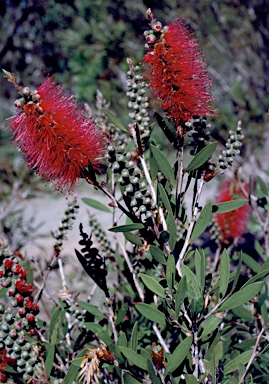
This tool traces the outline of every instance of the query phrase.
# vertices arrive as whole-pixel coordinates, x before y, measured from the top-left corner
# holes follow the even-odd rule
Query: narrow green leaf
[[[135,323],[132,330],[130,342],[130,348],[134,351],[136,352],[137,351],[138,343],[138,322],[135,322]]]
[[[268,196],[268,189],[265,183],[261,177],[259,176],[258,175],[256,179],[257,181],[258,186],[259,184],[260,189],[262,192],[264,196]]]
[[[56,345],[57,341],[58,332],[58,328],[54,328],[53,332],[52,333],[50,341],[51,345]]]
[[[219,214],[229,212],[237,209],[249,203],[249,200],[240,198],[238,198],[238,199],[230,201],[212,205],[212,210],[214,214]]]
[[[244,265],[245,263],[253,272],[258,273],[261,271],[261,267],[259,263],[252,257],[245,253],[242,253]]]
[[[112,112],[107,109],[103,108],[102,110],[110,121],[118,128],[124,132],[128,132],[128,131],[124,126]]]
[[[218,363],[221,359],[223,355],[223,343],[224,342],[220,341],[214,346],[213,351],[214,356],[216,365],[218,364]]]
[[[229,282],[230,272],[230,261],[228,253],[226,249],[225,248],[221,256],[220,267],[220,287],[219,289],[220,297],[223,297],[225,294],[226,293]]]
[[[130,224],[122,225],[114,227],[107,229],[112,232],[129,232],[137,230],[144,228],[144,225],[141,223],[134,223]]]
[[[174,171],[167,158],[156,146],[152,145],[151,146],[151,151],[156,162],[160,170],[168,181],[175,187],[176,187],[176,183],[174,175]]]
[[[166,218],[167,228],[170,234],[169,243],[170,249],[173,250],[175,246],[177,237],[177,229],[175,219],[173,215],[169,211],[168,214]]]
[[[55,344],[51,344],[53,345],[50,345],[47,351],[47,354],[45,362],[45,367],[47,375],[49,376],[51,372],[53,366],[55,351]]]
[[[168,357],[167,372],[171,372],[171,373],[176,370],[183,361],[187,355],[189,351],[192,344],[193,338],[194,337],[190,336],[186,338],[176,347],[176,348],[172,354],[172,355]]]
[[[103,331],[103,327],[99,324],[91,322],[85,322],[84,325],[87,329],[94,333],[97,333]]]
[[[52,334],[56,324],[58,323],[59,318],[61,310],[61,308],[59,307],[55,307],[53,311],[52,316],[49,327],[50,334]]]
[[[201,290],[198,285],[197,279],[193,272],[185,265],[182,265],[182,276],[186,276],[187,281],[187,285],[188,287],[188,282],[191,282],[195,295],[196,300],[197,299],[201,297]]]
[[[263,284],[263,282],[257,282],[240,289],[239,291],[235,293],[224,302],[218,310],[218,312],[224,311],[226,310],[230,310],[248,302],[250,300],[256,295],[257,295],[261,288]]]
[[[240,364],[242,364],[244,365],[248,363],[251,357],[253,351],[251,350],[249,350],[241,354],[227,363],[224,367],[224,374],[226,375],[230,373],[234,372],[238,369]]]
[[[119,347],[120,350],[125,357],[133,364],[144,370],[147,370],[147,360],[143,357],[133,350],[129,348],[125,347]]]
[[[187,282],[186,275],[182,277],[178,285],[175,301],[175,311],[178,316],[179,314],[181,305],[186,296],[187,292]]]
[[[186,171],[189,172],[194,170],[202,166],[211,156],[215,150],[217,144],[216,141],[205,146],[191,161],[187,167]]]
[[[234,291],[236,287],[241,273],[242,259],[242,252],[240,252],[239,257],[238,265],[237,266],[236,273],[233,283],[231,291],[232,292]]]
[[[80,367],[82,362],[84,359],[83,355],[82,357],[79,357],[72,360],[71,363],[72,364],[77,366]]]
[[[157,295],[161,297],[165,298],[166,296],[164,292],[164,288],[153,278],[145,274],[140,273],[140,276],[143,282],[147,287],[149,289]]]
[[[64,379],[64,384],[69,384],[74,382],[77,376],[80,369],[80,367],[76,365],[71,364],[69,369]]]
[[[117,315],[115,323],[116,326],[125,321],[126,315],[126,313],[128,309],[128,303],[124,303],[118,312]]]
[[[152,306],[148,304],[142,303],[137,303],[135,307],[143,316],[152,321],[162,325],[165,325],[166,323],[165,314],[160,311]]]
[[[157,184],[158,192],[165,207],[168,213],[172,213],[170,214],[173,215],[173,212],[170,203],[169,199],[165,190],[162,185],[162,184],[159,183]]]
[[[198,384],[198,382],[195,376],[190,374],[186,374],[188,375],[185,375],[185,378],[186,384]]]
[[[0,298],[5,297],[7,293],[8,289],[9,288],[3,287],[0,291]]]
[[[141,381],[136,380],[136,379],[129,374],[128,373],[124,373],[123,378],[123,380],[124,384],[141,384]]]
[[[124,333],[120,333],[118,339],[117,344],[120,348],[120,346],[127,347],[127,341],[126,334]]]
[[[211,333],[212,331],[216,330],[217,326],[221,323],[222,319],[217,317],[213,315],[214,316],[210,316],[209,319],[202,323],[203,331],[200,337],[203,338]]]
[[[140,237],[130,232],[126,232],[125,231],[124,236],[126,239],[126,240],[135,245],[142,246],[143,244],[143,243]]]
[[[158,247],[154,246],[150,246],[150,252],[153,258],[158,262],[162,264],[166,265],[167,261],[164,255],[163,251],[161,251]]]
[[[204,290],[205,282],[205,258],[204,254],[202,250],[200,251],[197,249],[196,248],[195,255],[195,269],[198,282],[199,286],[202,292]]]
[[[156,376],[154,368],[152,363],[151,360],[147,360],[148,371],[149,373],[150,379],[152,384],[161,384],[161,383],[160,379]]]
[[[77,301],[80,306],[88,312],[94,315],[95,316],[99,317],[103,317],[103,315],[101,311],[95,306],[89,303],[82,301],[79,300]]]
[[[254,276],[244,284],[241,288],[242,289],[247,286],[255,282],[256,281],[265,280],[263,279],[269,275],[269,269],[265,270],[263,270],[263,271],[259,273]]]
[[[209,224],[211,220],[212,216],[212,205],[209,201],[209,203],[207,203],[201,212],[195,224],[190,240],[190,242],[192,242],[196,239],[205,231]]]
[[[175,278],[176,268],[175,263],[175,259],[173,255],[171,253],[168,257],[166,267],[166,275],[167,285],[169,290],[171,294],[173,294],[173,290]]]
[[[154,183],[157,177],[159,170],[158,164],[157,163],[152,153],[150,153],[149,160],[150,173],[153,184]]]
[[[101,211],[109,213],[112,213],[111,209],[107,208],[109,207],[105,205],[94,199],[90,198],[82,198],[82,201],[89,206]]]
[[[264,262],[266,262],[268,260],[266,255],[265,251],[257,239],[255,239],[255,249],[258,253],[260,257],[261,257]]]

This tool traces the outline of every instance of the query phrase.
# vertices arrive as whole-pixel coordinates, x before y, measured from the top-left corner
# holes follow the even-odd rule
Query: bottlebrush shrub
[[[36,262],[33,269],[34,283],[38,288],[37,298],[44,309],[38,316],[39,320],[29,324],[26,332],[38,353],[39,364],[31,379],[31,383],[151,383],[155,384],[268,383],[269,378],[268,327],[268,289],[266,283],[269,271],[268,204],[268,185],[258,177],[250,185],[248,196],[242,195],[238,183],[229,182],[229,187],[223,188],[220,193],[225,199],[201,204],[201,197],[205,190],[208,200],[212,196],[211,179],[228,168],[236,175],[237,158],[241,148],[243,124],[239,123],[235,133],[229,131],[225,153],[215,155],[217,143],[211,141],[210,128],[205,116],[191,116],[195,114],[211,115],[211,96],[206,92],[209,83],[198,43],[183,26],[181,20],[164,27],[148,10],[151,31],[146,33],[147,45],[146,61],[147,75],[128,58],[127,91],[130,122],[127,127],[108,108],[107,103],[99,92],[97,102],[97,122],[107,136],[107,169],[106,179],[99,180],[89,167],[88,172],[93,184],[109,198],[109,205],[88,195],[82,200],[87,206],[111,216],[111,228],[101,228],[102,214],[95,219],[89,214],[90,229],[78,224],[81,236],[74,252],[76,262],[70,267],[70,259],[62,256],[62,245],[73,222],[75,205],[67,210],[57,232],[52,233],[55,240],[51,259],[46,270]],[[204,234],[216,213],[228,216],[229,235],[238,236],[243,214],[232,210],[242,207],[246,211],[251,203],[255,226],[259,225],[259,239],[245,252],[229,247],[220,246],[213,252],[204,241]],[[3,261],[2,276],[6,284],[2,297],[11,289],[11,299],[22,296],[23,309],[28,310],[28,301],[32,294],[32,286],[21,276],[13,280],[13,261],[9,253]],[[162,102],[164,111],[153,116],[150,106],[151,97],[147,93],[148,84],[154,88]],[[24,112],[29,107],[37,113],[39,101],[33,105],[24,97],[19,120],[25,118],[27,126],[33,128]],[[44,134],[47,127],[44,122],[36,128],[35,135],[40,135],[39,147],[46,146]],[[59,292],[46,280],[51,273],[59,277],[63,287]],[[14,336],[3,333],[2,351],[12,346]],[[16,362],[5,374],[17,379],[20,365]],[[52,137],[58,143],[76,134],[65,131],[63,137]],[[65,180],[66,162],[64,160],[58,174],[61,180]],[[33,144],[28,136],[22,146]],[[226,224],[222,225],[226,240],[228,235]],[[163,145],[171,149],[169,153],[162,152]],[[47,115],[40,110],[41,121]],[[45,313],[50,321],[41,320]],[[87,162],[85,158],[80,164],[84,167]],[[254,258],[253,248],[260,258]],[[155,134],[161,128],[163,135]],[[33,125],[38,121],[34,114]],[[94,156],[90,163],[96,164]]]

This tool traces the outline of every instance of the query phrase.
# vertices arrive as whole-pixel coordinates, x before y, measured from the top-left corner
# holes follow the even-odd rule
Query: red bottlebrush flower
[[[22,102],[19,99],[15,104],[20,110],[19,114],[12,118],[10,127],[13,132],[14,142],[22,151],[28,162],[28,166],[35,169],[36,173],[54,184],[56,189],[62,192],[66,189],[69,193],[74,189],[79,177],[81,177],[83,168],[87,167],[90,161],[94,169],[98,170],[100,159],[104,153],[104,137],[101,131],[98,130],[92,118],[86,115],[84,110],[76,104],[73,97],[68,95],[62,88],[53,81],[49,76],[38,88],[32,95],[27,87],[23,91],[24,98]]]
[[[226,243],[229,243],[231,239],[240,238],[245,232],[247,224],[250,211],[250,206],[246,204],[240,208],[232,211],[220,214],[215,214],[215,221],[218,227],[219,235],[220,240]],[[247,196],[240,187],[239,183],[235,180],[228,180],[222,184],[220,189],[220,193],[216,201],[217,204],[234,200],[234,195],[239,196],[243,198],[247,198]],[[244,183],[243,186],[246,191],[248,188],[248,183]]]
[[[162,101],[162,106],[170,118],[174,120],[177,125],[181,125],[189,120],[193,115],[208,116],[214,115],[211,103],[213,98],[207,89],[211,87],[211,82],[207,74],[205,66],[206,66],[198,41],[190,37],[195,33],[184,26],[184,19],[178,19],[163,30],[163,34],[158,38],[150,51],[144,56],[145,72],[145,77],[153,91],[153,95],[158,96]]]

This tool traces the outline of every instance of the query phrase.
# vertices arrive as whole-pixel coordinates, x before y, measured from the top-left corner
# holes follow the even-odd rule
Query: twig
[[[69,348],[71,348],[71,343],[70,334],[73,327],[73,325],[71,322],[71,316],[66,310],[65,315],[68,326],[66,334],[66,341]],[[67,286],[64,272],[63,267],[62,259],[59,257],[58,256],[58,261],[59,271],[62,282],[63,289],[66,290],[67,288]]]
[[[265,324],[264,324],[260,332],[257,337],[257,338],[252,354],[248,363],[241,377],[238,382],[238,384],[240,384],[244,383],[244,380],[252,363],[254,360],[258,355],[257,349],[258,349],[261,338],[266,329],[268,325],[267,323]]]
[[[131,272],[135,286],[137,290],[139,296],[142,302],[144,302],[144,294],[142,289],[139,284],[138,280],[131,262],[127,252],[121,238],[120,239],[119,235],[116,235],[116,238],[121,249],[122,253],[130,272]]]
[[[118,334],[115,325],[114,318],[114,314],[111,303],[110,299],[107,298],[106,301],[107,307],[108,305],[109,313],[109,321],[111,325],[113,333],[114,338],[114,342],[117,343],[118,338]]]
[[[164,340],[156,324],[157,323],[153,323],[153,329],[161,345],[166,353],[171,354],[171,353],[168,346],[167,345]]]
[[[204,175],[201,175],[201,178],[199,187],[197,192],[195,201],[194,210],[190,224],[187,232],[185,241],[179,256],[176,266],[178,272],[181,277],[182,275],[181,267],[185,253],[189,245],[189,243],[191,236],[196,220],[199,210],[199,204],[202,191],[205,182],[204,179]]]
[[[193,352],[194,370],[194,372],[193,373],[196,378],[198,378],[199,372],[199,357],[198,340],[198,331],[194,332],[194,337]]]

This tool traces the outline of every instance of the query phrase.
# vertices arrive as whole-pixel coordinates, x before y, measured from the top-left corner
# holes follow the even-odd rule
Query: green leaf
[[[82,301],[79,300],[77,301],[80,306],[88,312],[95,316],[99,317],[103,317],[103,315],[101,311],[95,306],[89,303]]]
[[[161,297],[165,298],[166,296],[164,292],[164,288],[153,278],[145,274],[140,273],[140,276],[143,282],[146,286],[149,289],[157,295]]]
[[[240,289],[239,291],[235,293],[224,302],[218,310],[218,312],[224,311],[226,310],[230,310],[248,302],[250,300],[256,295],[257,295],[261,288],[263,284],[263,282],[257,282]]]
[[[226,293],[229,282],[230,274],[230,261],[228,253],[226,249],[225,248],[221,256],[220,267],[220,285],[219,292],[221,296],[219,297],[223,297],[225,294]]]
[[[51,344],[53,345],[50,345],[47,351],[47,354],[45,362],[45,367],[47,375],[49,376],[51,372],[53,366],[55,351],[55,344]]]
[[[3,287],[0,291],[0,298],[5,297],[7,293],[8,289],[9,288]]]
[[[145,317],[150,320],[159,324],[164,325],[166,324],[166,321],[164,313],[163,313],[154,307],[148,304],[142,303],[138,303],[135,307],[137,310],[139,312]]]
[[[64,379],[64,384],[69,384],[74,382],[80,369],[80,367],[71,363],[70,367]]]
[[[118,339],[117,344],[119,347],[122,346],[127,347],[127,341],[126,334],[124,333],[120,333]]]
[[[137,351],[138,343],[138,322],[135,322],[135,323],[132,330],[130,342],[130,348],[134,351],[136,352]]]
[[[71,363],[72,364],[77,366],[80,367],[82,362],[84,359],[83,355],[82,357],[79,357],[72,360]]]
[[[156,162],[160,170],[168,181],[175,187],[176,187],[176,183],[174,175],[174,171],[167,158],[156,146],[152,145],[151,146],[151,151]]]
[[[187,282],[191,282],[195,294],[195,298],[197,299],[201,297],[201,291],[198,284],[197,279],[193,272],[185,265],[182,265],[182,276],[186,276]],[[188,287],[188,284],[187,285]]]
[[[245,253],[242,253],[243,259],[243,261],[253,272],[258,273],[261,271],[261,267],[258,262],[255,261],[252,257]]]
[[[169,211],[168,214],[166,218],[167,228],[170,234],[169,243],[169,247],[170,245],[171,250],[173,250],[175,246],[177,238],[177,229],[175,219],[173,215]]]
[[[129,374],[128,373],[124,373],[123,378],[123,380],[124,384],[141,384],[141,382],[137,380]]]
[[[144,370],[147,370],[147,360],[143,357],[133,350],[129,348],[125,347],[119,347],[119,348],[122,353],[131,363]]]
[[[82,201],[89,206],[101,211],[109,213],[112,213],[111,209],[110,209],[105,205],[94,199],[90,198],[82,198]]]
[[[237,266],[236,273],[233,283],[231,291],[232,293],[236,287],[241,273],[242,259],[242,252],[240,252],[239,257],[238,265]]]
[[[215,150],[217,144],[218,143],[214,142],[207,145],[199,152],[195,156],[191,161],[187,167],[186,171],[189,172],[194,170],[202,166],[211,156]]]
[[[175,301],[175,311],[178,316],[179,314],[181,305],[186,296],[187,292],[187,282],[186,275],[182,277],[178,285]]]
[[[249,203],[249,200],[247,199],[238,198],[238,199],[230,201],[212,205],[212,210],[214,214],[219,214],[229,212],[237,209]]]
[[[134,223],[130,224],[122,225],[114,227],[107,229],[112,232],[129,232],[142,229],[144,228],[144,225],[140,223]]]
[[[154,246],[150,246],[150,252],[153,258],[158,262],[162,264],[166,265],[167,261],[164,255],[163,251],[161,251],[158,247]]]
[[[172,295],[173,291],[176,269],[175,263],[175,259],[173,255],[171,253],[168,257],[166,267],[166,275],[167,285],[169,290]]]
[[[124,126],[112,112],[107,109],[103,108],[102,110],[110,121],[118,128],[124,132],[128,132],[128,131]]]
[[[179,344],[174,351],[171,356],[167,356],[168,362],[166,371],[171,373],[176,370],[183,361],[187,355],[189,351],[192,344],[193,338],[194,337],[190,336],[186,338],[181,342]]]
[[[222,319],[217,317],[213,315],[211,316],[210,316],[208,320],[202,323],[203,331],[200,337],[202,338],[206,336],[212,332],[212,331],[216,330],[217,326],[221,323]]]
[[[154,368],[152,363],[151,360],[147,360],[148,371],[149,373],[150,379],[152,384],[161,384],[161,383],[160,379],[156,376]]]
[[[201,212],[195,224],[190,240],[190,242],[192,242],[197,238],[205,231],[211,220],[212,216],[212,205],[209,201],[209,203],[205,205],[205,206]]]
[[[195,267],[198,283],[201,290],[202,291],[204,290],[205,280],[205,259],[203,251],[201,249],[201,253],[198,249],[196,249],[195,254]]]
[[[190,374],[186,374],[188,375],[185,375],[185,378],[186,384],[198,384],[198,382],[195,376]]]
[[[124,236],[126,239],[126,240],[135,245],[142,246],[143,244],[143,243],[140,237],[130,232],[126,232],[125,231]]]
[[[150,173],[153,184],[154,183],[157,177],[159,170],[158,164],[157,163],[155,159],[152,154],[153,153],[150,153],[149,160]]]
[[[230,373],[234,372],[238,369],[240,364],[242,364],[244,365],[248,363],[251,357],[253,351],[252,350],[248,350],[227,363],[224,367],[224,374],[226,375]]]
[[[115,323],[116,326],[125,321],[126,315],[126,313],[128,309],[128,303],[124,303],[118,312],[117,315]]]
[[[58,322],[61,310],[61,308],[59,307],[55,307],[53,311],[52,316],[49,327],[50,334],[52,334],[53,330],[54,330],[55,326]]]
[[[264,195],[264,196],[268,196],[268,189],[265,183],[261,177],[259,176],[258,175],[256,179],[257,181],[258,186],[259,184],[260,189]]]
[[[263,271],[259,273],[254,276],[244,284],[241,288],[242,289],[247,286],[255,282],[256,281],[258,281],[262,280],[269,275],[269,269],[265,270],[263,270]]]
[[[173,215],[173,212],[170,203],[169,199],[165,190],[162,184],[158,183],[157,186],[158,192],[165,207],[168,213],[172,213],[170,214]],[[160,205],[159,202],[158,205]]]

